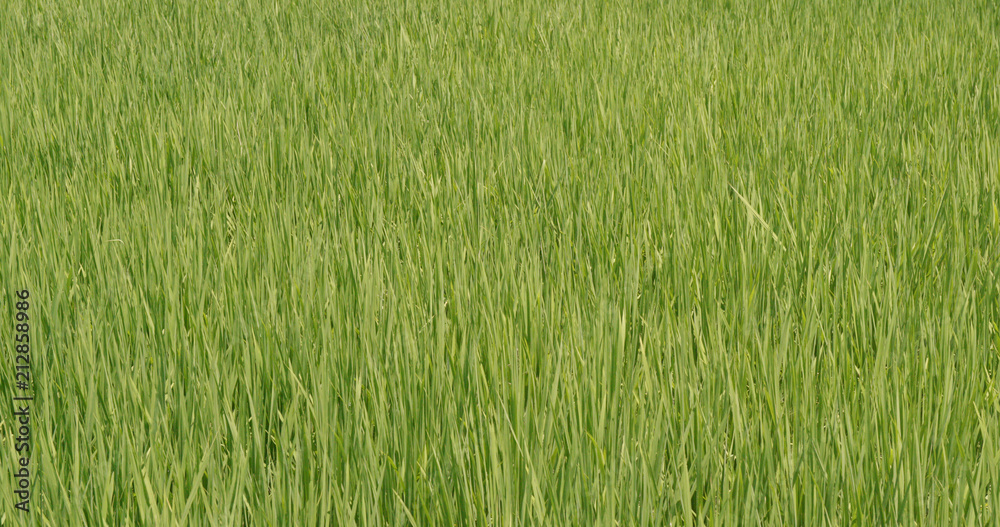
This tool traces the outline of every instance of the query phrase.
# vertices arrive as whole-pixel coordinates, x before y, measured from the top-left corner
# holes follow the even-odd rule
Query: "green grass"
[[[1000,525],[1000,7],[994,1],[510,1],[6,0],[0,8],[0,270],[2,280],[0,394],[13,396],[14,290],[30,289],[34,384],[32,513],[13,510],[13,410],[0,404],[0,522],[46,525]]]

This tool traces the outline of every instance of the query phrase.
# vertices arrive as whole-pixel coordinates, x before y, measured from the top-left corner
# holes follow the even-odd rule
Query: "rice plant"
[[[893,0],[480,0],[175,0],[5,0],[0,7],[0,312],[0,394],[15,395],[15,291],[30,290],[32,405],[30,513],[16,508],[17,426],[13,409],[0,409],[0,523],[46,525],[492,525],[1000,525],[1000,21],[1000,5],[993,1]]]

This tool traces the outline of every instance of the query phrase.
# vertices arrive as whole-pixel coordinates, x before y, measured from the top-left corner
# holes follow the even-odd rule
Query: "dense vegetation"
[[[998,525],[1000,461],[1000,7],[993,1],[520,1],[6,0],[0,10],[0,267],[4,280],[0,393],[12,394],[14,290],[31,290],[34,401],[32,515],[13,509],[13,469],[0,471],[4,516],[49,525],[914,525]],[[12,411],[2,411],[0,458],[14,468]]]

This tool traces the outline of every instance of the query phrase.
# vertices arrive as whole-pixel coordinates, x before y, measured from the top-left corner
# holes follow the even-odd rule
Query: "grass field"
[[[991,0],[521,1],[5,0],[0,8],[0,295],[0,394],[14,397],[15,290],[30,290],[32,384],[31,513],[15,510],[15,417],[8,403],[0,404],[0,523],[50,525],[1000,525],[1000,6]]]

